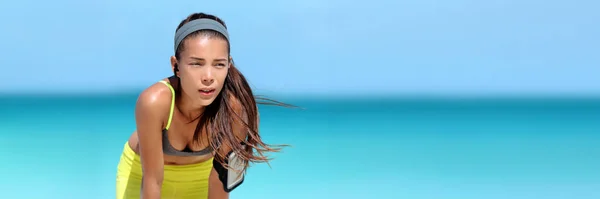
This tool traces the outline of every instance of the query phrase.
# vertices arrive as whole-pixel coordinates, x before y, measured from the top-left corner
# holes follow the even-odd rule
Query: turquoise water
[[[362,100],[323,99],[283,99],[306,109],[288,109],[276,107],[261,107],[261,134],[267,142],[294,145],[277,155],[270,168],[266,165],[256,165],[251,168],[244,184],[232,194],[232,198],[345,198],[476,199],[576,199],[600,198],[600,99],[418,99],[398,98]],[[114,189],[116,168],[123,145],[135,128],[133,111],[136,95],[101,96],[6,96],[0,97],[0,122],[2,126],[0,180],[0,198],[80,198],[99,199],[114,198]]]

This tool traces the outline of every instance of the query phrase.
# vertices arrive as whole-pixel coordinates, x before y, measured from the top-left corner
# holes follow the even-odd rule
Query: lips
[[[201,89],[199,90],[200,94],[205,95],[212,95],[215,91],[215,89],[205,88],[207,89]]]

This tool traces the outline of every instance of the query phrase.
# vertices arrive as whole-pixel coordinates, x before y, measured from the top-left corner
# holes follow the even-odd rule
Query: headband
[[[229,41],[229,37],[227,29],[221,24],[215,20],[209,19],[197,19],[189,22],[184,25],[178,30],[176,31],[175,36],[175,44],[174,49],[176,52],[178,47],[181,42],[182,42],[184,38],[190,34],[199,30],[206,30],[204,29],[212,30],[216,31],[222,34]]]

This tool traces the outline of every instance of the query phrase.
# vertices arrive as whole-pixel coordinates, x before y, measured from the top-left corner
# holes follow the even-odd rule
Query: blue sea
[[[243,185],[232,193],[232,198],[280,199],[333,198],[349,199],[360,198],[455,199],[600,199],[600,98],[420,98],[380,97],[368,99],[350,97],[344,98],[287,98],[276,99],[302,107],[301,109],[261,106],[261,133],[266,142],[274,144],[291,144],[282,153],[274,154],[270,167],[266,164],[252,165]],[[69,199],[73,198],[100,199],[114,198],[116,167],[125,142],[135,129],[134,114],[135,94],[109,95],[35,96],[0,96],[0,124],[2,128],[0,179],[0,198],[21,199]]]

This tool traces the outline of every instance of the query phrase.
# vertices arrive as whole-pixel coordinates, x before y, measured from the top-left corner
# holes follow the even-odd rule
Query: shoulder
[[[249,109],[248,109],[247,105],[243,104],[241,100],[234,96],[230,95],[228,102],[231,108],[235,115],[240,117],[235,117],[233,126],[235,136],[241,140],[245,140],[248,133],[246,125],[252,122],[257,122],[258,118],[258,112],[254,114],[248,113]],[[251,106],[257,106],[255,105],[248,105]]]
[[[232,95],[229,95],[228,102],[231,108],[234,113],[240,116],[245,117],[246,113],[242,104],[240,100],[236,97]]]
[[[247,104],[245,104],[237,97],[232,95],[228,95],[228,103],[232,109],[232,111],[241,116],[244,120],[248,120],[246,122],[258,119],[259,115],[258,111],[258,107],[256,103],[252,104],[249,103],[251,102],[247,102]],[[256,109],[252,110],[252,105]],[[249,113],[247,112],[251,111],[254,113]],[[250,118],[250,117],[254,117],[255,118]]]
[[[153,108],[170,107],[171,102],[172,98],[172,93],[168,86],[160,82],[157,82],[147,88],[139,94],[136,104],[138,106],[135,108]]]
[[[135,108],[136,110],[136,114],[147,115],[153,117],[163,118],[161,116],[168,116],[172,100],[172,92],[168,86],[160,82],[157,82],[150,86],[140,93],[137,100]]]

